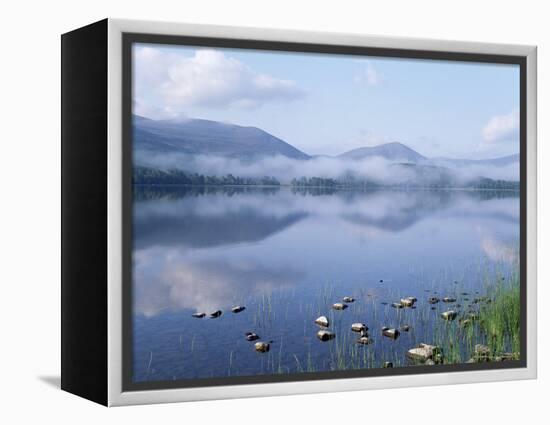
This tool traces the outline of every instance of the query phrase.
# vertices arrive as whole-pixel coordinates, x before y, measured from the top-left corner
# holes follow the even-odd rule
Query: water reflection
[[[194,261],[176,250],[152,249],[138,252],[135,259],[135,307],[136,313],[152,316],[167,310],[191,309],[203,312],[212,312],[219,308],[225,308],[235,305],[242,305],[248,297],[271,293],[275,290],[286,289],[298,283],[303,274],[296,270],[269,266],[253,260],[244,260],[230,263],[222,257]]]
[[[133,271],[135,330],[135,375],[137,380],[220,376],[228,373],[227,356],[232,353],[231,364],[243,374],[267,373],[266,365],[256,357],[242,337],[245,331],[255,330],[285,346],[279,367],[289,371],[296,370],[296,359],[314,361],[318,369],[329,368],[330,345],[319,347],[312,353],[312,317],[327,312],[323,306],[349,294],[360,300],[347,314],[356,321],[369,321],[374,330],[383,325],[399,326],[392,310],[383,312],[385,323],[375,323],[374,306],[411,295],[421,298],[426,288],[435,288],[448,294],[473,293],[483,287],[487,274],[505,271],[518,261],[519,219],[519,199],[516,193],[485,191],[353,191],[240,188],[165,188],[145,189],[137,187],[135,191]],[[419,342],[415,338],[429,338],[432,320],[412,310],[403,313],[412,324],[414,314],[423,318],[413,333],[395,342],[393,350],[403,350]],[[192,319],[191,312],[211,312],[218,309],[225,311],[221,319]],[[150,378],[147,371],[151,351],[156,354],[155,376]],[[379,345],[370,348],[376,361],[389,354]],[[181,354],[173,350],[176,343],[185,345],[187,363],[181,363]],[[233,315],[227,310],[234,305],[247,305],[246,312]],[[428,305],[426,310],[436,318],[439,310],[433,313]]]
[[[517,198],[512,193],[492,192],[424,191],[324,191],[276,189],[196,188],[164,188],[157,190],[137,188],[134,215],[135,312],[151,315],[170,309],[207,310],[237,302],[243,295],[295,285],[308,274],[306,269],[331,267],[316,261],[315,252],[319,247],[310,246],[318,232],[328,233],[332,243],[345,248],[334,255],[343,255],[358,248],[351,238],[356,237],[363,242],[387,233],[402,233],[422,220],[431,220],[432,224],[438,222],[439,232],[444,225],[456,226],[459,221],[474,224],[481,252],[494,261],[514,262],[517,258],[516,238],[519,215]],[[280,245],[264,242],[280,232],[296,233],[296,244],[302,248],[300,261],[281,261]],[[259,258],[253,250],[245,249],[242,255],[215,249],[239,245],[251,246],[258,245],[270,253]],[[404,236],[394,243],[411,243],[410,236]],[[303,220],[307,221],[294,232],[288,230]],[[414,243],[425,244],[419,236]]]

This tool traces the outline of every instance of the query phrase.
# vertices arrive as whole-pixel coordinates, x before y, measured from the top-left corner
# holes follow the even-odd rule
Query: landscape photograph
[[[520,244],[520,66],[470,62],[134,43],[132,47],[132,297],[131,301],[132,381],[143,383],[243,377],[318,374],[339,371],[428,367],[510,364],[521,359]]]

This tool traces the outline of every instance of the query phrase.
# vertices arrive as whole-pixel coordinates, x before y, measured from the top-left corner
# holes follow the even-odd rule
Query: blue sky
[[[402,142],[428,157],[445,156],[460,158],[491,158],[519,152],[519,67],[515,65],[478,64],[458,62],[257,51],[136,44],[134,48],[134,113],[155,119],[202,118],[261,128],[309,154],[338,154],[354,148],[396,141]]]

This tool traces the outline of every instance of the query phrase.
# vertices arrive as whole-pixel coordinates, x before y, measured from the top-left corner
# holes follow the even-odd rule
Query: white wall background
[[[205,424],[306,422],[318,424],[358,421],[365,423],[421,422],[455,424],[542,422],[549,404],[548,337],[549,320],[548,308],[550,272],[548,265],[548,198],[549,168],[543,168],[550,158],[547,140],[550,136],[548,122],[549,108],[550,36],[547,12],[543,1],[463,0],[455,2],[436,0],[349,1],[293,0],[202,0],[34,1],[2,2],[0,86],[0,172],[2,193],[0,211],[0,285],[0,423],[72,423],[93,424],[190,423]],[[60,34],[105,17],[110,17],[283,28],[528,44],[539,46],[539,334],[539,380],[533,381],[392,390],[106,409],[58,390],[60,339]]]

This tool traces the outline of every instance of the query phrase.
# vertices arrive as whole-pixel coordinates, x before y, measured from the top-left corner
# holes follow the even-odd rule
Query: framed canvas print
[[[106,405],[116,405],[535,378],[536,364],[536,48],[523,46],[129,21],[107,19],[62,35],[62,389]]]

